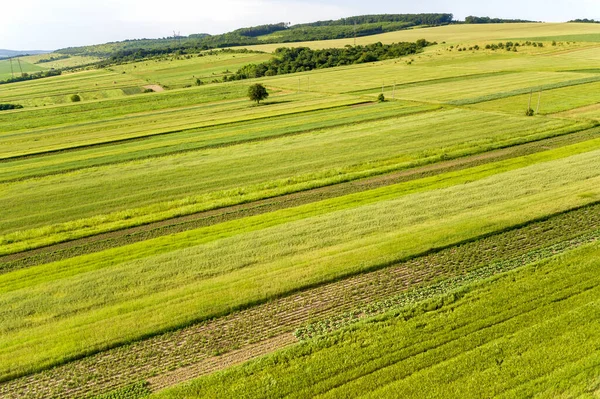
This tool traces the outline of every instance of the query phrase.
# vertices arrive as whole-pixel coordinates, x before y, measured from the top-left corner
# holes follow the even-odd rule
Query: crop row
[[[132,133],[119,126],[115,127],[118,134],[127,138],[111,141],[111,129],[101,124],[92,128],[89,140],[104,140],[104,143],[97,143],[74,148],[70,147],[69,139],[57,134],[56,139],[61,138],[60,148],[56,151],[7,160],[0,164],[3,174],[0,183],[40,177],[105,165],[127,162],[154,157],[160,157],[185,152],[222,147],[304,133],[322,129],[349,125],[432,110],[435,107],[400,103],[392,103],[354,108],[348,107],[363,99],[345,99],[333,100],[326,105],[319,101],[304,101],[294,102],[295,108],[270,108],[268,113],[257,112],[246,120],[240,115],[236,121],[215,119],[203,124],[207,126],[187,128],[187,123],[183,117],[177,120],[186,128],[181,129],[173,123],[166,130],[157,123],[150,128],[135,122],[136,127],[143,137],[129,137]],[[76,142],[85,142],[86,132],[77,132]],[[28,147],[27,151],[35,151],[26,144],[37,139],[31,137],[18,145]],[[48,139],[44,145],[52,141]]]
[[[417,287],[424,289],[454,277],[480,273],[486,266],[519,263],[546,257],[594,239],[600,226],[600,204],[582,208],[519,228],[420,257],[399,265],[305,291],[224,317],[108,351],[36,374],[0,384],[0,393],[7,397],[31,398],[43,396],[64,397],[94,394],[125,386],[142,379],[171,372],[220,353],[224,353],[279,334],[290,333],[299,327],[333,319],[338,315],[358,309],[383,309],[402,293]]]

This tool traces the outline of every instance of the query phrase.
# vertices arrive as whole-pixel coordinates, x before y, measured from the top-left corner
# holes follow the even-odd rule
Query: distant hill
[[[51,51],[35,50],[15,51],[15,50],[0,49],[0,58],[7,58],[26,55],[33,55],[49,53]]]
[[[187,36],[178,36],[156,39],[145,39],[129,40],[90,46],[65,48],[56,51],[57,53],[73,55],[90,55],[107,58],[123,59],[140,58],[155,54],[180,51],[192,53],[208,49],[270,43],[282,43],[347,38],[357,36],[365,36],[394,31],[420,26],[438,26],[453,23],[453,14],[380,14],[358,16],[329,21],[320,21],[306,24],[292,25],[285,23],[271,24],[239,29],[219,35],[199,34],[194,34]]]

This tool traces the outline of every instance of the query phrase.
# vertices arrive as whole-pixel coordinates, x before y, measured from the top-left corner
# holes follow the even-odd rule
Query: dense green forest
[[[453,14],[384,14],[351,17],[333,21],[320,21],[308,24],[292,25],[281,23],[240,29],[227,33],[218,35],[198,34],[170,38],[129,40],[92,46],[74,47],[57,50],[59,54],[78,55],[90,55],[104,57],[110,57],[114,60],[125,59],[138,59],[153,55],[164,54],[176,52],[187,53],[195,53],[209,49],[249,45],[265,43],[278,43],[345,38],[357,36],[366,36],[386,32],[395,31],[411,27],[424,25],[431,26],[445,25],[451,23],[453,18]]]
[[[420,52],[426,46],[433,44],[422,39],[414,43],[404,42],[385,45],[378,43],[365,46],[347,46],[343,48],[335,48],[315,50],[306,47],[290,48],[280,48],[276,50],[274,58],[264,63],[247,65],[224,79],[229,81],[268,76],[272,76],[332,67],[378,61],[388,59],[396,58]]]

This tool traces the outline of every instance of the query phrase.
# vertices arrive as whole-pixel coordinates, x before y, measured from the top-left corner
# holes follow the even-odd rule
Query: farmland
[[[575,396],[599,394],[598,317],[600,210],[600,125],[597,24],[501,24],[497,26],[457,25],[403,31],[356,39],[360,43],[414,41],[422,38],[439,43],[404,58],[223,83],[223,77],[245,65],[269,60],[270,53],[210,52],[192,56],[171,55],[0,86],[0,103],[18,103],[25,108],[0,113],[0,396],[9,398],[216,397],[386,397],[400,391],[404,397]],[[245,98],[249,85],[263,83],[271,95],[259,106]],[[517,52],[484,47],[511,40],[521,43]],[[344,40],[303,43],[317,49],[350,44]],[[249,48],[273,52],[271,43]],[[159,86],[159,93],[144,89]]]

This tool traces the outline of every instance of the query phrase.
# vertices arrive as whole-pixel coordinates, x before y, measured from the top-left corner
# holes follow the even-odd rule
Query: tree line
[[[0,84],[5,84],[19,82],[39,79],[53,76],[57,76],[62,74],[62,70],[53,69],[49,69],[51,70],[37,72],[33,73],[24,73],[20,76],[14,77],[4,80],[0,80]]]
[[[388,59],[396,58],[420,52],[425,47],[432,44],[423,39],[413,43],[404,42],[385,45],[378,43],[365,46],[347,46],[343,48],[335,48],[315,50],[306,47],[290,48],[283,47],[276,50],[273,59],[263,63],[246,65],[233,74],[225,77],[224,81],[230,81],[279,75],[332,67],[378,61]]]
[[[530,23],[536,21],[532,21],[517,19],[505,19],[485,17],[469,16],[465,18],[465,24],[488,24],[511,23]]]

